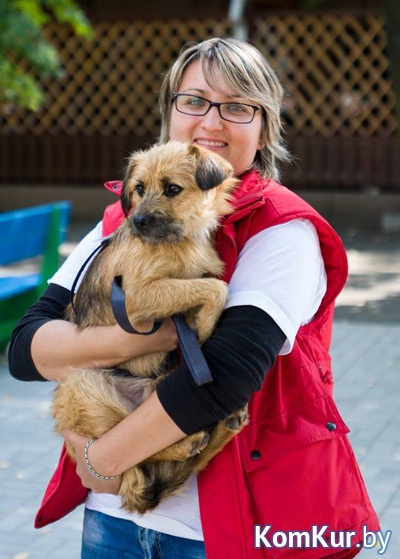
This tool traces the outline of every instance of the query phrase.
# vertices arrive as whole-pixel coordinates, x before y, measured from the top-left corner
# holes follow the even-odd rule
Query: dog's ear
[[[197,184],[201,190],[209,190],[221,184],[225,180],[233,175],[233,170],[228,163],[223,162],[208,152],[204,149],[194,145],[190,145],[189,148],[189,153],[194,156],[196,162],[195,179]]]
[[[134,172],[137,165],[137,160],[141,152],[135,152],[130,154],[125,170],[123,184],[121,192],[121,205],[124,213],[127,218],[132,208],[131,194],[130,190],[128,186],[131,178]]]
[[[124,213],[127,218],[131,209],[131,198],[127,188],[127,180],[125,179],[123,183],[121,194],[121,205]]]

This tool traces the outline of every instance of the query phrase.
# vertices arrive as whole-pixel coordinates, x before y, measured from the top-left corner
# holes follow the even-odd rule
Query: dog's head
[[[216,227],[219,217],[230,213],[232,209],[229,203],[230,194],[237,184],[231,165],[221,157],[200,147],[177,142],[170,142],[159,146],[155,146],[146,151],[136,152],[130,157],[122,190],[121,201],[123,209],[132,226],[133,234],[139,236],[145,242],[178,242],[185,238],[205,237]]]

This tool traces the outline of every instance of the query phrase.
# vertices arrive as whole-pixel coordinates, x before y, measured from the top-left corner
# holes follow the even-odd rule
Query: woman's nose
[[[218,107],[214,106],[202,117],[202,126],[207,129],[213,129],[218,130],[223,127],[223,120],[219,113]]]

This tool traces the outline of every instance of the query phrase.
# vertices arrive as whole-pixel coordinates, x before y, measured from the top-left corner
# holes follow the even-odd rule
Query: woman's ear
[[[258,151],[262,151],[265,148],[267,143],[267,138],[266,140],[265,136],[261,130],[258,146],[257,144],[257,149]],[[264,138],[261,137],[264,135]]]
[[[194,156],[195,162],[195,181],[201,190],[209,190],[219,185],[229,177],[233,176],[233,169],[230,164],[218,156],[216,156],[204,149],[194,145],[188,147],[190,155]]]

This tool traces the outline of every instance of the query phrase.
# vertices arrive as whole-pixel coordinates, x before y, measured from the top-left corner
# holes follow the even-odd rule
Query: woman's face
[[[171,114],[169,135],[171,140],[194,143],[217,153],[232,164],[236,176],[239,176],[252,166],[257,150],[261,148],[260,139],[262,120],[261,111],[256,111],[253,121],[247,124],[229,122],[221,118],[217,107],[212,107],[205,116],[195,116],[183,114],[178,112],[174,103]],[[228,88],[220,72],[216,67],[215,76],[217,85],[223,93],[211,89],[204,77],[199,61],[195,61],[187,68],[183,76],[178,92],[198,95],[214,102],[230,102],[234,101],[257,105],[249,99],[238,96]]]

